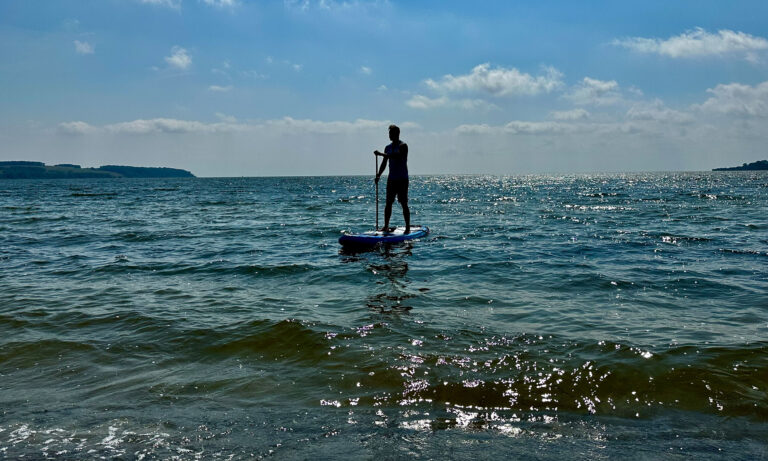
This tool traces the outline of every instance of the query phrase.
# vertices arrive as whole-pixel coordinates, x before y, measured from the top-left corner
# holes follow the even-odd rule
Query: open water
[[[0,180],[0,458],[250,459],[259,457],[338,459],[404,458],[541,459],[768,459],[768,175],[763,171],[552,176],[413,176],[410,191],[413,222],[430,226],[432,233],[421,241],[359,254],[341,252],[337,240],[342,230],[366,231],[374,225],[374,198],[371,177],[243,178],[160,180]],[[392,225],[403,223],[396,203]]]

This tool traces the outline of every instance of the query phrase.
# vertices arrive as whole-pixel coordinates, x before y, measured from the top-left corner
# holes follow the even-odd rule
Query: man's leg
[[[410,211],[408,205],[408,179],[404,180],[398,193],[398,199],[402,207],[405,224],[405,234],[410,233]]]
[[[389,232],[389,224],[392,210],[392,206],[395,200],[395,187],[388,182],[387,184],[386,199],[384,218],[384,227],[382,228],[385,232]]]
[[[381,230],[388,231],[392,208],[392,203],[394,202],[387,201],[385,206],[384,221],[384,226]]]

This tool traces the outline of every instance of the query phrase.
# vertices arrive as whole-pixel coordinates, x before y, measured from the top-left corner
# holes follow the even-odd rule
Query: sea
[[[342,233],[371,230],[376,224],[376,196],[372,176],[151,179],[0,180],[0,458],[11,459],[691,459],[768,460],[768,172],[664,172],[656,173],[511,176],[411,176],[410,203],[413,223],[430,226],[430,235],[417,241],[363,251],[343,249],[337,242]],[[391,225],[403,225],[400,205],[395,203]]]

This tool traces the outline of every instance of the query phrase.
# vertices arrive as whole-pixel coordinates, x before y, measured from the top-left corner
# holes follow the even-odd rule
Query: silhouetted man
[[[389,125],[389,138],[392,142],[385,149],[385,154],[375,150],[373,155],[378,155],[383,157],[383,161],[375,179],[377,183],[389,163],[389,171],[386,192],[386,201],[383,232],[390,232],[389,225],[393,203],[396,197],[402,206],[405,223],[405,232],[410,233],[410,213],[408,205],[408,170],[407,166],[408,146],[399,139],[400,133],[400,129],[395,125]]]

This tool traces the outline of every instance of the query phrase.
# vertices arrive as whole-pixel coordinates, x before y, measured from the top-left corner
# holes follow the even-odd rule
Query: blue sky
[[[410,164],[413,173],[486,173],[511,174],[610,171],[699,170],[768,158],[768,2],[677,1],[673,2],[344,1],[328,0],[93,0],[37,2],[1,0],[0,11],[0,159],[26,159],[56,163],[158,165],[186,168],[201,176],[364,174],[372,170],[371,151],[386,144],[386,125],[398,122],[411,149]]]

